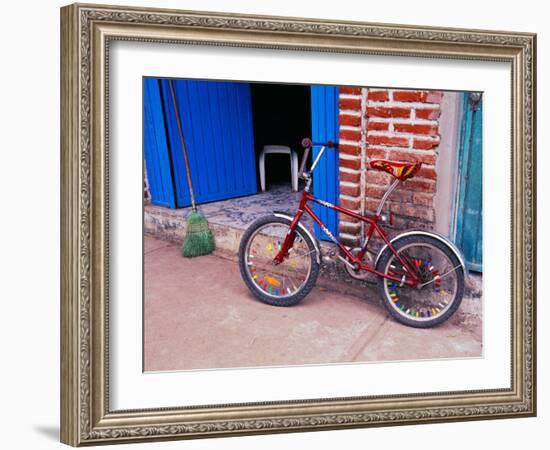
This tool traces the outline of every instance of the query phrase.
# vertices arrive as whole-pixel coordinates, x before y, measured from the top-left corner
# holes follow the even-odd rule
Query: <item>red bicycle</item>
[[[391,220],[391,216],[381,214],[384,204],[394,190],[404,181],[414,176],[422,166],[420,162],[411,164],[380,160],[370,161],[370,168],[390,173],[395,178],[382,198],[374,215],[365,216],[317,198],[311,194],[312,174],[327,148],[336,149],[337,143],[313,143],[308,139],[303,139],[302,144],[305,149],[300,168],[300,177],[306,181],[298,209],[294,216],[284,212],[277,212],[254,221],[242,236],[239,252],[239,263],[242,276],[249,289],[262,302],[277,306],[291,306],[301,301],[314,287],[320,270],[322,254],[320,246],[312,234],[300,221],[306,212],[340,250],[342,254],[334,254],[345,266],[349,274],[355,278],[363,279],[370,273],[378,276],[378,285],[383,304],[391,316],[405,325],[422,328],[432,327],[446,321],[458,308],[463,298],[466,270],[463,256],[456,246],[445,237],[433,232],[424,230],[411,230],[390,238],[381,225]],[[359,248],[351,249],[343,245],[327,228],[310,206],[310,201],[361,221],[367,225]],[[374,235],[379,236],[384,243],[373,263],[369,245]],[[312,145],[321,147],[309,171],[304,170]]]

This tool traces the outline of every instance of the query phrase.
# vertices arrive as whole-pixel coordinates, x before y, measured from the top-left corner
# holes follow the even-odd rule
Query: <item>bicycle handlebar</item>
[[[301,143],[303,148],[307,150],[307,149],[312,147],[313,146],[324,146],[330,148],[337,148],[338,144],[333,141],[330,140],[324,143],[320,142],[312,142],[312,140],[308,138],[304,138]]]
[[[304,153],[302,159],[299,171],[299,178],[303,178],[306,163],[312,146],[318,146],[332,148],[337,148],[338,144],[332,141],[327,141],[326,143],[312,142],[312,140],[308,138],[304,138],[301,143],[304,149]]]

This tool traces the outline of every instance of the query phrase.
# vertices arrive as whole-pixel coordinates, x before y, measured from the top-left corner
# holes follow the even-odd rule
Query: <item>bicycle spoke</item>
[[[280,263],[275,264],[274,258],[281,250],[288,231],[288,224],[272,223],[260,228],[250,238],[247,249],[247,265],[250,276],[261,291],[266,295],[283,298],[291,295],[300,290],[307,280],[311,269],[311,255],[316,249],[310,250],[306,242],[301,235],[297,233],[292,246],[286,255]]]
[[[412,288],[390,280],[385,280],[385,290],[393,308],[400,314],[415,320],[430,320],[444,313],[452,302],[456,288],[456,277],[451,276],[458,267],[453,267],[444,253],[435,247],[427,245],[411,245],[398,250],[400,257],[407,261],[421,282],[417,287]],[[387,274],[398,277],[407,274],[394,254],[389,260],[386,270]]]
[[[300,257],[305,257],[310,255],[314,253],[315,253],[316,250],[312,250],[302,254],[287,257],[287,258],[285,259],[290,260]]]
[[[292,287],[292,291],[287,293],[290,294],[296,291],[297,289],[296,285],[300,285],[300,283],[296,283],[296,281],[292,278],[288,272],[288,270],[287,268],[284,276],[285,276],[290,280]],[[287,288],[288,290],[288,287]]]
[[[460,264],[446,272],[441,275],[438,276],[438,279],[442,279],[456,270],[462,267],[462,265]],[[420,287],[423,287],[436,281],[436,278],[433,279],[420,285]]]

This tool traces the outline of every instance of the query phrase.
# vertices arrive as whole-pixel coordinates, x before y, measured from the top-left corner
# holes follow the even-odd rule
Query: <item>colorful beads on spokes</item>
[[[248,264],[250,274],[254,282],[265,292],[274,296],[280,296],[293,295],[291,294],[299,289],[295,286],[287,279],[287,283],[291,285],[285,285],[284,281],[280,279],[277,275],[259,274],[257,268],[252,265],[254,263],[250,262]]]
[[[402,298],[398,290],[404,286],[392,280],[386,280],[388,294],[396,308],[397,308],[403,313],[411,317],[418,318],[430,318],[436,316],[441,313],[441,310],[446,308],[447,304],[444,300],[437,305],[432,305],[410,304],[412,299]],[[432,284],[432,289],[443,297],[448,291],[441,291],[441,280],[440,273],[431,263],[429,259],[413,259],[411,262],[416,269],[423,283],[427,283]],[[395,276],[399,276],[393,271],[397,268],[393,264],[389,267],[394,270],[388,270],[388,275]],[[403,289],[411,289],[408,286]]]

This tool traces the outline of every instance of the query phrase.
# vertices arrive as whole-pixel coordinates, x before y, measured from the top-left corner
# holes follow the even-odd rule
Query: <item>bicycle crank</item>
[[[369,276],[369,271],[361,270],[345,259],[341,258],[345,264],[344,265],[347,272],[349,276],[355,279],[365,281]],[[363,257],[362,263],[366,265],[372,265],[373,261],[372,260],[372,256],[368,251]],[[361,250],[358,248],[351,250],[351,253],[355,256]]]

